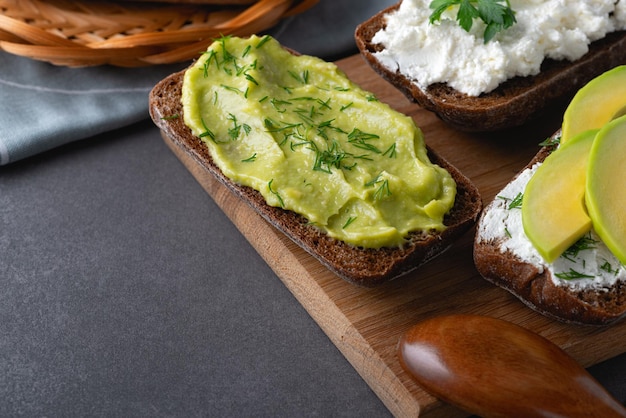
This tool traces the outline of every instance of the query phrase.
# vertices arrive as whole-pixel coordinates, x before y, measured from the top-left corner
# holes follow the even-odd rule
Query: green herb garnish
[[[309,70],[305,70],[301,73],[303,74],[298,74],[290,70],[288,70],[288,74],[297,81],[301,83],[302,84],[308,84],[309,78]]]
[[[598,241],[591,238],[590,234],[589,234],[582,237],[576,242],[566,250],[565,250],[561,256],[571,261],[575,259],[581,251],[592,249],[596,248]]]
[[[507,202],[508,202],[507,210],[508,208],[508,210],[521,208],[523,200],[523,195],[520,191],[513,199],[503,196],[498,196],[498,199],[499,198]]]
[[[395,158],[397,154],[396,149],[396,144],[395,142],[381,155],[386,156],[388,155],[389,158]]]
[[[458,9],[456,19],[459,24],[464,30],[469,32],[473,25],[474,19],[478,18],[486,24],[483,36],[484,43],[489,42],[497,33],[510,27],[516,23],[515,13],[511,8],[509,0],[433,0],[429,6],[433,11],[429,19],[431,24],[440,20],[442,13],[450,7],[458,5]]]
[[[201,119],[201,122],[205,131],[198,136],[201,138],[208,136],[214,141],[216,141],[214,133],[209,129],[204,120],[205,119]]]
[[[280,194],[272,189],[272,184],[274,180],[275,179],[271,179],[268,183],[268,188],[270,192],[276,196],[278,200],[281,207],[284,208],[284,202]]]
[[[342,229],[345,229],[347,227],[357,219],[357,217],[349,217],[345,224],[343,225]]]
[[[382,173],[379,173],[374,179],[369,182],[365,184],[365,187],[370,187],[378,185],[378,187],[374,194],[374,200],[380,200],[384,197],[391,196],[391,191],[389,185],[389,181],[386,179],[381,179]]]
[[[265,43],[271,39],[271,36],[269,35],[265,35],[258,43],[256,46],[257,49],[262,47]]]
[[[574,270],[570,268],[570,270],[566,272],[558,273],[555,274],[555,276],[561,279],[568,280],[579,279],[588,278],[592,278],[596,277],[592,275],[588,275]]]
[[[355,146],[355,147],[374,152],[378,154],[383,154],[377,147],[367,141],[379,139],[379,136],[375,134],[364,132],[357,128],[354,128],[348,135],[348,142]]]
[[[607,272],[608,273],[612,273],[615,275],[617,275],[620,269],[618,268],[620,267],[614,268],[613,267],[609,261],[605,260],[605,261],[600,267],[600,269]]]
[[[331,173],[331,168],[333,167],[338,169],[341,168],[342,161],[347,157],[346,153],[340,149],[339,144],[334,140],[328,150],[319,151],[315,146],[316,155],[313,170],[317,171],[321,171]]]
[[[232,127],[228,129],[228,135],[232,140],[236,140],[239,136],[242,128],[246,135],[247,135],[251,132],[251,128],[248,124],[244,123],[239,123],[236,116],[230,112],[228,118],[232,123]]]
[[[345,105],[341,106],[340,111],[342,111],[342,112],[347,109],[353,105],[353,102],[351,102]]]
[[[538,145],[542,147],[549,146],[555,146],[559,145],[561,137],[562,136],[558,135],[554,137],[550,137],[543,141],[538,144]]]
[[[257,153],[255,152],[254,154],[249,157],[245,159],[242,159],[241,162],[253,162],[255,161],[257,157]]]

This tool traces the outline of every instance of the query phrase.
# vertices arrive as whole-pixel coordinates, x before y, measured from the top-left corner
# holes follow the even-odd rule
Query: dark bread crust
[[[537,76],[517,77],[502,84],[493,91],[476,97],[472,97],[459,92],[442,83],[430,85],[425,92],[407,78],[398,72],[392,72],[381,64],[372,53],[380,50],[383,46],[371,43],[374,35],[386,25],[385,16],[399,7],[401,3],[397,4],[381,11],[357,27],[355,33],[355,40],[361,54],[373,69],[410,99],[426,109],[435,113],[443,120],[455,128],[465,131],[494,131],[519,126],[538,116],[542,110],[551,104],[569,101],[580,88],[593,78],[618,65],[626,63],[626,30],[608,34],[605,38],[592,43],[588,53],[575,62],[547,60],[542,64],[541,71]]]
[[[548,269],[542,271],[536,266],[523,261],[510,252],[502,252],[497,241],[483,241],[477,232],[474,244],[474,262],[479,273],[488,281],[507,290],[531,308],[545,315],[566,323],[575,323],[591,325],[607,325],[622,319],[626,314],[626,283],[618,282],[611,288],[599,290],[595,289],[576,290],[565,286],[557,286],[553,281]],[[543,147],[525,168],[529,168],[537,162],[543,161],[555,147]],[[485,209],[479,221],[479,225],[492,204],[491,202]]]
[[[182,116],[183,111],[180,99],[184,71],[171,75],[160,82],[153,88],[149,98],[151,116],[154,122],[166,135],[236,195],[246,202],[265,219],[285,234],[337,275],[350,282],[361,286],[372,287],[407,273],[444,251],[457,239],[474,225],[482,209],[482,202],[479,192],[472,182],[446,161],[430,150],[429,155],[432,161],[449,171],[457,183],[457,195],[454,206],[443,222],[447,227],[442,233],[415,233],[411,235],[410,243],[401,248],[366,249],[358,248],[331,238],[309,224],[305,218],[293,212],[267,205],[262,195],[254,189],[236,184],[226,177],[213,162],[206,146],[190,130],[184,123]],[[177,114],[177,118],[170,117]]]

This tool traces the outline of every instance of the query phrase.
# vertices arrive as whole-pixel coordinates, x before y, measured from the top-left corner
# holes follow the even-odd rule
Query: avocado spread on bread
[[[287,51],[274,38],[253,36],[249,38],[226,37],[216,40],[184,75],[182,100],[185,124],[202,139],[220,170],[231,180],[258,190],[269,204],[298,213],[330,236],[355,246],[373,248],[402,246],[411,231],[441,231],[445,229],[443,220],[454,204],[457,184],[447,171],[429,161],[422,133],[410,117],[400,114],[351,82],[335,65],[311,56],[298,56]]]

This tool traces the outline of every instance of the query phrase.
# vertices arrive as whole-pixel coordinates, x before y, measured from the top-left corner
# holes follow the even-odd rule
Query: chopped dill
[[[231,121],[233,126],[230,128],[228,130],[229,137],[233,140],[236,140],[239,136],[242,128],[246,135],[250,134],[251,128],[249,125],[244,123],[242,124],[239,123],[235,115],[230,112],[227,119]]]
[[[605,260],[605,261],[601,266],[600,264],[600,269],[607,272],[608,273],[612,273],[615,275],[617,275],[619,271],[619,268],[613,268],[613,267],[609,261]]]
[[[252,45],[247,45],[243,51],[242,54],[242,58],[245,58],[248,54],[250,52],[251,46]]]
[[[367,141],[374,139],[379,139],[379,135],[364,132],[357,128],[354,128],[353,131],[348,134],[348,142],[354,146],[358,148],[370,151],[379,154],[383,153],[375,146]]]
[[[241,162],[253,162],[255,161],[257,157],[257,153],[255,152],[254,154],[249,157],[245,159],[242,159]]]
[[[227,90],[235,93],[244,95],[244,97],[247,96],[245,91],[243,91],[235,87],[230,86],[222,84],[220,86],[225,89]]]
[[[348,227],[351,224],[358,218],[356,217],[349,217],[345,224],[343,225],[342,229],[344,229]]]
[[[201,121],[203,128],[206,130],[198,136],[201,138],[208,136],[214,141],[216,141],[214,133],[208,128],[203,118],[201,118]]]
[[[264,44],[270,40],[271,36],[270,35],[266,35],[257,43],[256,47],[257,49],[261,48]]]
[[[276,196],[278,200],[281,207],[284,208],[284,202],[280,194],[272,189],[272,184],[274,180],[275,179],[271,179],[268,183],[268,188],[270,192]]]
[[[576,257],[578,256],[581,251],[592,249],[596,248],[598,241],[593,239],[590,234],[587,234],[579,239],[579,240],[562,253],[561,257],[569,260],[574,262]]]
[[[389,183],[387,179],[381,179],[382,173],[379,173],[374,179],[369,182],[365,184],[365,187],[372,187],[380,184],[374,194],[374,200],[381,200],[382,198],[390,196],[392,194],[390,190]]]
[[[273,98],[269,100],[271,104],[276,111],[280,113],[284,113],[286,110],[286,106],[293,104],[289,101]]]
[[[328,173],[331,173],[331,168],[341,169],[342,163],[349,155],[340,149],[339,142],[333,141],[331,146],[327,150],[319,151],[316,146],[314,150],[316,152],[314,165],[313,168],[314,171],[320,171]]]
[[[386,156],[387,156],[387,153],[389,158],[395,158],[397,155],[396,148],[396,144],[395,142],[381,155]]]
[[[297,81],[302,84],[308,84],[309,78],[309,71],[305,69],[302,73],[303,74],[298,74],[290,70],[288,70],[288,74]]]
[[[353,107],[353,102],[351,102],[345,105],[341,106],[340,111],[342,111],[342,112],[347,109],[351,107],[352,105]]]
[[[570,268],[568,272],[556,273],[555,276],[561,279],[567,280],[571,280],[587,278],[593,278],[596,276],[586,274],[576,271],[571,268]]]
[[[503,196],[498,196],[498,198],[508,202],[507,210],[515,209],[518,209],[522,207],[523,197],[523,193],[519,192],[513,199]]]
[[[247,73],[244,74],[244,75],[247,80],[258,86],[259,84],[254,77],[250,75]]]
[[[560,142],[561,136],[560,134],[554,137],[550,137],[543,141],[539,143],[539,146],[544,147],[551,146],[555,146],[559,144]]]

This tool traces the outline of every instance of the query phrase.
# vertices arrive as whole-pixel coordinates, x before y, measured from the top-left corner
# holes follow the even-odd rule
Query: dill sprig
[[[254,154],[249,157],[245,159],[242,159],[241,162],[253,162],[255,161],[257,157],[257,153],[255,152]]]
[[[349,217],[348,219],[343,226],[342,229],[344,229],[346,228],[351,224],[358,218],[356,217]]]
[[[571,280],[589,278],[594,278],[595,276],[582,273],[570,268],[568,272],[555,273],[555,276],[561,279],[567,280]]]
[[[240,134],[242,129],[247,136],[250,133],[252,128],[248,124],[244,123],[239,123],[236,116],[230,112],[228,118],[232,123],[232,127],[228,129],[228,135],[232,140],[236,140]]]
[[[396,144],[395,142],[381,155],[386,156],[387,156],[390,158],[395,158],[397,155],[396,148]]]
[[[276,196],[279,202],[281,208],[283,208],[285,207],[284,202],[282,198],[279,193],[274,190],[273,191],[272,184],[274,180],[275,179],[271,179],[268,183],[268,188],[271,193]]]
[[[566,250],[565,250],[561,256],[573,262],[575,261],[581,251],[583,251],[596,248],[598,241],[592,238],[589,233],[578,240]]]
[[[354,128],[348,135],[348,142],[352,144],[353,146],[379,154],[383,153],[375,146],[367,141],[375,139],[379,139],[379,135],[364,132],[357,128]]]
[[[559,135],[552,137],[550,137],[546,139],[538,144],[541,147],[550,147],[559,145],[561,139],[561,135],[559,133]]]
[[[611,263],[607,260],[604,260],[604,262],[601,266],[600,264],[600,269],[607,272],[608,273],[612,273],[615,275],[617,275],[619,273],[620,269],[620,267],[613,267]]]
[[[379,173],[374,179],[366,183],[364,187],[371,187],[378,186],[374,194],[374,200],[380,200],[385,197],[391,196],[391,192],[388,179],[382,178],[382,173]]]
[[[515,209],[519,209],[522,207],[523,199],[523,193],[519,192],[515,197],[511,199],[511,198],[504,196],[498,196],[499,199],[503,200],[508,203],[507,208],[508,210]]]
[[[203,127],[205,131],[198,136],[201,138],[208,136],[215,142],[216,140],[215,135],[208,127],[205,122],[203,118],[201,118],[201,122]]]

